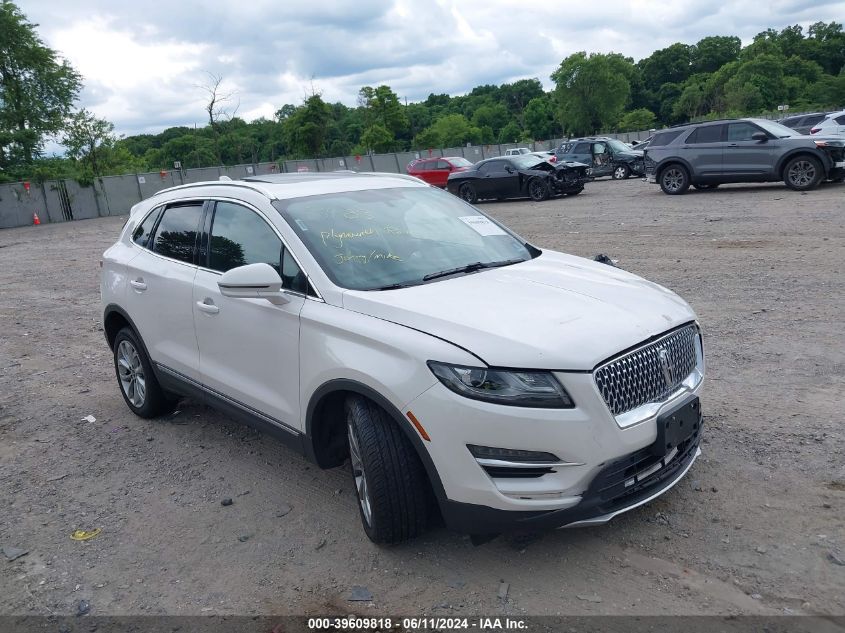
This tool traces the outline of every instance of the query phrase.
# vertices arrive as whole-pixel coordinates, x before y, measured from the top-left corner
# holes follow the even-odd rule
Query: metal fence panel
[[[41,187],[45,200],[46,211],[48,216],[47,221],[54,223],[57,222],[63,222],[67,220],[64,214],[62,207],[61,199],[59,191],[59,182],[55,180],[44,181]],[[45,221],[43,217],[41,222]]]
[[[374,171],[378,172],[395,173],[401,173],[399,165],[395,154],[377,154],[371,156],[373,163]]]
[[[141,195],[136,177],[132,174],[127,176],[119,176],[105,177],[100,180],[104,198],[107,204],[108,215],[115,215],[128,214],[132,206],[141,200]]]
[[[338,158],[327,158],[322,160],[321,171],[334,171],[351,169],[347,162],[347,159],[340,157]]]
[[[188,169],[183,172],[183,177],[184,181],[193,183],[200,182],[216,181],[219,180],[220,174],[220,169],[217,167],[207,167],[205,168],[198,168]]]
[[[40,186],[31,183],[28,190],[23,183],[15,183],[11,184],[0,185],[0,228],[9,228],[33,224],[34,219],[33,214],[38,214],[40,221],[45,222],[49,221],[49,214],[47,213],[46,202]]]
[[[100,215],[95,190],[93,186],[81,186],[78,182],[71,180],[66,180],[65,184],[73,213],[74,220],[95,218]]]

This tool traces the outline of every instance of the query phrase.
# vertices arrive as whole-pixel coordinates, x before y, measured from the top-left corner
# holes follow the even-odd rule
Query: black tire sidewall
[[[404,433],[386,412],[370,400],[359,396],[350,396],[344,408],[346,424],[351,426],[359,447],[369,494],[372,521],[368,524],[356,491],[355,498],[364,531],[373,542],[381,544],[398,543],[411,539],[422,532],[427,524],[428,486],[424,468],[415,450]],[[397,497],[402,497],[403,502],[396,504]]]
[[[478,199],[477,193],[474,187],[471,183],[463,183],[459,188],[458,192],[461,199],[470,204],[475,204]],[[464,191],[470,192],[469,199],[464,195]]]
[[[118,388],[125,402],[131,411],[142,418],[152,418],[172,409],[176,402],[168,397],[159,384],[145,348],[137,334],[131,329],[127,327],[120,330],[115,338],[113,346],[113,361]],[[117,357],[117,350],[119,345],[122,340],[128,341],[135,348],[144,371],[145,385],[145,400],[141,407],[134,406],[126,395],[120,382]]]

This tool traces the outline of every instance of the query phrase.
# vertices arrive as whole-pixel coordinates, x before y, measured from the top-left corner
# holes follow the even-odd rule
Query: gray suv
[[[658,183],[665,194],[676,195],[685,193],[691,185],[698,189],[712,189],[723,183],[784,181],[789,188],[799,191],[812,189],[825,179],[840,181],[845,177],[845,139],[808,137],[782,125],[768,120],[747,118],[706,122],[675,127],[657,132],[645,152],[645,169],[648,182]]]

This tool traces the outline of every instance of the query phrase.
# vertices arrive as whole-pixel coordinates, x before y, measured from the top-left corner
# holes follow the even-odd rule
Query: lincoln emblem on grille
[[[658,352],[658,356],[661,365],[662,371],[667,387],[671,387],[673,383],[673,379],[674,367],[668,352],[665,348],[661,348]]]

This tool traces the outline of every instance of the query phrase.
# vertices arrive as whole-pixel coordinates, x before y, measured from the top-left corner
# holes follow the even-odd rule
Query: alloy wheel
[[[815,181],[816,175],[816,169],[814,164],[806,160],[800,160],[795,162],[791,165],[788,173],[788,177],[791,183],[796,187],[801,188],[805,188],[809,186]]]
[[[146,396],[146,379],[140,356],[134,346],[128,340],[123,340],[118,344],[117,355],[117,364],[120,384],[125,396],[135,408],[141,408],[144,404]]]
[[[684,175],[679,168],[669,168],[663,175],[662,181],[665,188],[670,191],[673,192],[679,191],[682,187],[684,182]]]
[[[614,171],[614,179],[624,179],[627,175],[627,168],[623,166],[618,166]]]
[[[372,510],[367,480],[356,435],[351,422],[347,424],[351,466],[358,498],[364,518],[368,525],[372,525]]]

